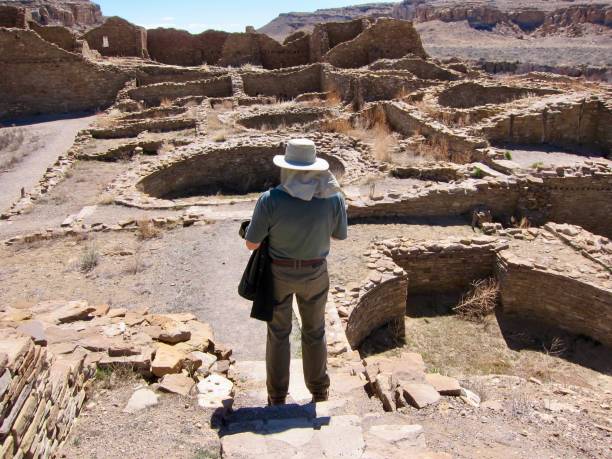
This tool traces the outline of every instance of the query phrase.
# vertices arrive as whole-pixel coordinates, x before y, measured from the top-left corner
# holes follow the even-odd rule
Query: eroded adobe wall
[[[30,19],[29,15],[24,8],[19,8],[12,6],[0,5],[0,27],[26,29],[28,19]]]
[[[355,68],[368,65],[379,59],[386,58],[394,59],[403,57],[410,53],[426,59],[427,55],[422,44],[420,37],[414,28],[412,22],[385,18],[381,18],[354,39],[337,45],[324,55],[322,60],[340,68]]]
[[[102,67],[85,59],[78,55],[70,53],[43,39],[33,31],[12,29],[0,29],[0,115],[0,119],[24,117],[30,115],[60,113],[97,109],[111,105],[114,101],[118,92],[128,80],[128,76],[118,69],[111,66]]]
[[[264,73],[250,72],[246,72],[242,74],[245,93],[250,96],[275,96],[281,99],[291,99],[301,94],[313,92],[320,92],[322,88],[321,80],[322,78],[320,65],[316,64],[309,66],[281,71],[277,71]]]
[[[33,21],[29,21],[29,27],[37,33],[44,39],[49,42],[53,43],[65,50],[71,52],[76,52],[78,48],[77,37],[72,31],[67,28],[60,26],[42,26]]]
[[[150,57],[147,50],[147,33],[145,29],[135,25],[119,17],[112,17],[107,19],[103,25],[91,30],[84,35],[84,38],[88,43],[91,49],[94,49],[104,56],[128,56],[144,58]]]
[[[504,313],[518,316],[562,328],[574,333],[589,336],[607,345],[612,345],[612,321],[607,320],[612,312],[612,291],[594,283],[588,283],[575,279],[563,272],[537,268],[531,263],[514,256],[508,250],[499,254],[497,266],[497,275],[500,281],[500,292]]]

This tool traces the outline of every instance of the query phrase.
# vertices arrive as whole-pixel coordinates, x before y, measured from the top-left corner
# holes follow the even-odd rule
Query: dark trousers
[[[326,261],[319,265],[297,268],[275,265],[271,265],[274,282],[274,294],[275,302],[273,320],[268,323],[266,357],[267,379],[267,390],[271,399],[282,399],[288,395],[291,353],[290,348],[290,336],[292,328],[292,300],[295,293],[302,322],[302,333],[301,337],[303,368],[306,386],[312,394],[322,393],[328,390],[330,382],[327,370],[327,352],[325,334],[325,309],[329,288],[329,279]]]

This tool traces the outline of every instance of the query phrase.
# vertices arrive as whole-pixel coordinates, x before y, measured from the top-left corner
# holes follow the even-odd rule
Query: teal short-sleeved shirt
[[[280,189],[276,188],[263,193],[257,202],[250,225],[247,230],[246,239],[253,243],[260,243],[269,236],[269,248],[271,257],[275,259],[284,259],[307,260],[325,258],[330,252],[330,237],[342,240],[347,238],[347,216],[345,202],[343,196],[339,193],[329,198],[323,199],[314,198],[310,201],[305,201],[291,196]]]

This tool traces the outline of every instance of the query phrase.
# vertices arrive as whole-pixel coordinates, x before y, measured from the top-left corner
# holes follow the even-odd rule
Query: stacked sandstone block
[[[73,421],[78,414],[86,396],[87,382],[93,374],[92,369],[83,367],[83,358],[78,357],[55,360],[45,347],[38,345],[29,337],[10,329],[2,329],[0,333],[0,372],[0,391],[2,395],[0,436],[2,443],[0,454],[1,458],[24,457],[49,457],[66,437]]]
[[[232,406],[233,384],[227,377],[231,372],[231,350],[215,342],[211,328],[207,324],[197,321],[192,314],[149,314],[145,308],[129,311],[122,308],[111,309],[108,305],[92,306],[85,301],[46,301],[27,308],[5,308],[0,314],[0,458],[48,457],[54,453],[65,439],[87,396],[87,392],[98,370],[127,370],[138,373],[157,385],[160,391],[176,393],[186,396],[196,395],[201,408],[226,410]]]

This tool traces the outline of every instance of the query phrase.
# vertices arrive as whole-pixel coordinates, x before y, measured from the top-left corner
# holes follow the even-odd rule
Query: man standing
[[[285,404],[289,386],[290,346],[289,339],[292,327],[292,300],[295,293],[302,322],[302,335],[301,339],[305,382],[315,402],[327,401],[330,382],[327,370],[327,353],[325,335],[325,308],[329,287],[329,281],[326,259],[330,249],[330,238],[344,240],[347,236],[347,221],[346,206],[337,181],[329,170],[329,164],[323,158],[317,158],[315,143],[306,139],[290,140],[283,155],[274,156],[274,164],[281,168],[281,185],[262,194],[257,202],[251,222],[246,233],[246,245],[249,250],[256,250],[264,239],[268,237],[275,299],[273,318],[268,324],[266,357],[268,401],[271,406]]]

